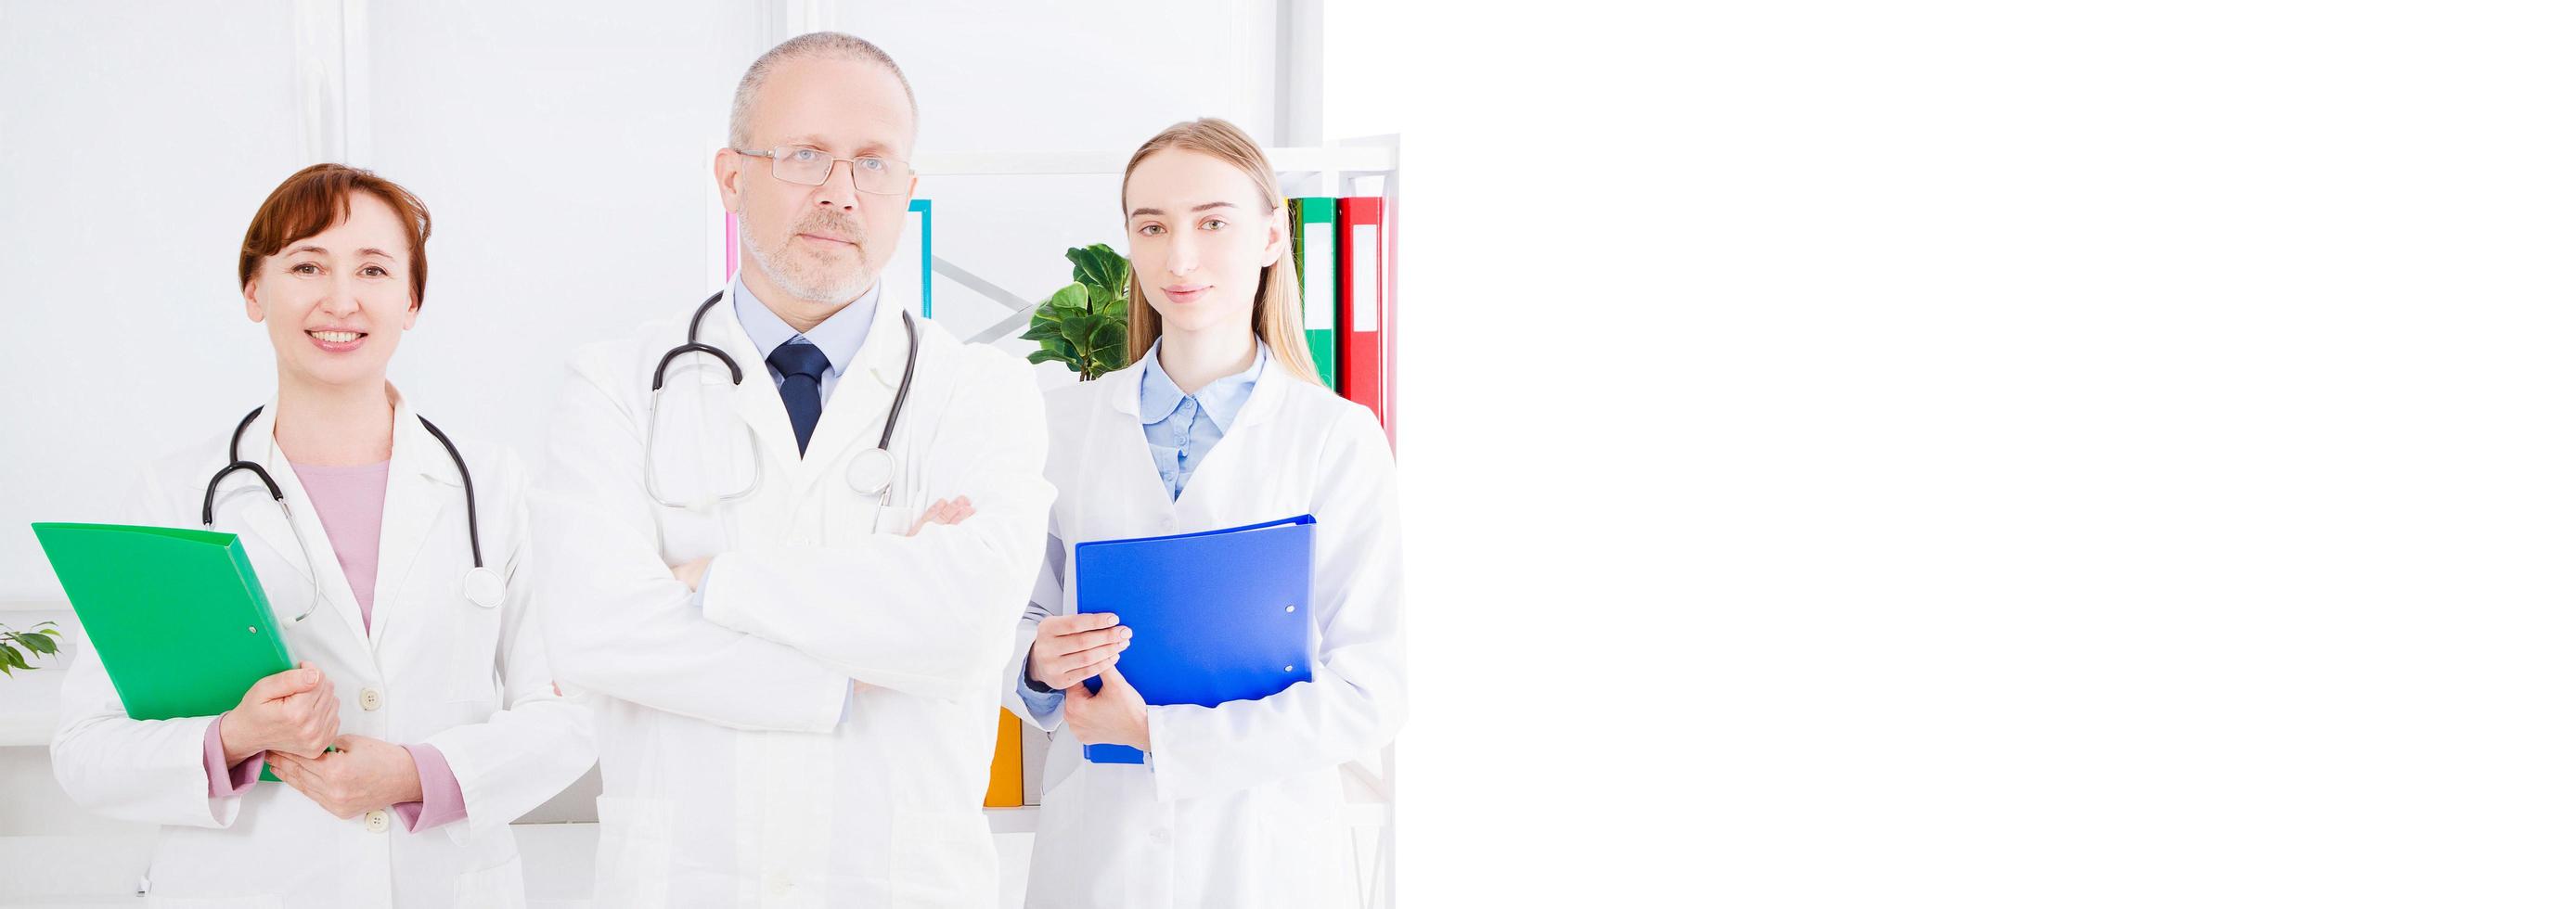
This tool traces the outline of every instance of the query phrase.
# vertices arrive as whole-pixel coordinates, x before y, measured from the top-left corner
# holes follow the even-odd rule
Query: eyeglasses
[[[766,151],[732,149],[741,155],[771,159],[773,176],[783,181],[804,186],[820,186],[828,181],[836,164],[845,161],[851,164],[854,184],[859,191],[877,195],[898,195],[909,191],[903,182],[911,175],[908,162],[877,156],[867,155],[851,158],[836,158],[821,150],[805,146],[783,146]]]

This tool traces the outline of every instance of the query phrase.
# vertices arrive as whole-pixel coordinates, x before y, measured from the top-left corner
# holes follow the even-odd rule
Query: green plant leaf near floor
[[[1073,265],[1073,282],[1033,308],[1028,329],[1020,337],[1040,345],[1027,357],[1031,363],[1063,362],[1086,382],[1129,364],[1127,349],[1129,262],[1105,243],[1067,249],[1066,257]]]
[[[51,627],[55,622],[39,622],[28,631],[19,632],[0,625],[0,674],[13,675],[16,670],[23,669],[33,670],[30,657],[54,655],[59,651],[59,631]]]

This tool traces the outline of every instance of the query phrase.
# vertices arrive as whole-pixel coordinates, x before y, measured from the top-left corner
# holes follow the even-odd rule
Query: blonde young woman
[[[1392,453],[1371,413],[1320,385],[1304,345],[1284,202],[1268,162],[1252,140],[1231,123],[1210,119],[1177,124],[1151,139],[1130,159],[1121,196],[1134,273],[1130,284],[1132,366],[1051,394],[1047,478],[1061,491],[1052,511],[1048,561],[1023,622],[1007,705],[1053,733],[1028,885],[1029,907],[1332,906],[1357,902],[1337,766],[1373,755],[1391,739],[1404,714],[1400,552]],[[1268,697],[1210,706],[1145,704],[1115,664],[1133,635],[1110,614],[1078,613],[1068,554],[1080,542],[1220,529],[1302,514],[1315,515],[1313,678]],[[1092,764],[1081,758],[1082,744],[1125,744],[1148,752],[1145,764]],[[1096,694],[1081,683],[1096,675],[1104,683]]]

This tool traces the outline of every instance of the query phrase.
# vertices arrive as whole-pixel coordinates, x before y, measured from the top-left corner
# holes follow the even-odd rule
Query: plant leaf
[[[1100,319],[1092,326],[1088,337],[1091,347],[1096,350],[1123,345],[1125,326],[1104,319]]]
[[[1067,314],[1089,312],[1091,308],[1090,291],[1086,286],[1080,283],[1073,283],[1060,289],[1047,300],[1047,305],[1055,310],[1059,318]]]
[[[52,654],[58,652],[58,646],[55,641],[41,633],[20,633],[13,635],[18,642],[34,653],[41,654]]]
[[[1123,288],[1128,280],[1128,262],[1107,244],[1093,244],[1088,246],[1068,249],[1067,258],[1075,265],[1073,277],[1076,281],[1104,289]]]
[[[1104,374],[1125,365],[1126,326],[1103,319],[1093,330],[1089,337],[1091,358],[1095,361],[1095,374]]]
[[[16,648],[0,643],[0,665],[13,666],[20,669],[33,669]]]
[[[1065,318],[1062,323],[1062,336],[1072,343],[1075,350],[1087,350],[1094,346],[1093,337],[1100,326],[1106,323],[1106,319],[1098,314],[1086,313],[1076,313]]]

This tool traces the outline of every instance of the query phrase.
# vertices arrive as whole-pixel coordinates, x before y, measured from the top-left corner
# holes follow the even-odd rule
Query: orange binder
[[[1020,720],[1007,709],[999,709],[996,746],[989,770],[989,784],[983,805],[988,808],[1011,808],[1024,806]]]

